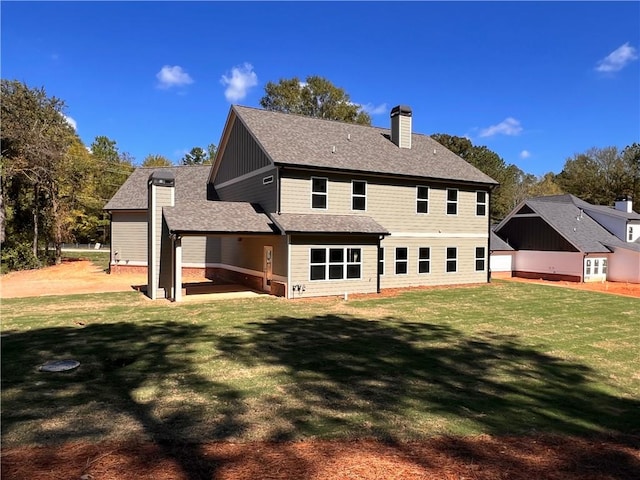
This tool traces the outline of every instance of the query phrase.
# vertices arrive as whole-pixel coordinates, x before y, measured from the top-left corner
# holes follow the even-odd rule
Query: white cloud
[[[181,86],[191,84],[194,82],[190,75],[179,66],[172,66],[166,65],[155,75],[159,82],[157,87],[164,89],[168,89],[175,86]]]
[[[636,49],[627,42],[612,52],[603,59],[599,61],[596,70],[600,72],[616,72],[622,69],[627,65],[638,58]]]
[[[511,117],[509,117],[500,123],[481,130],[478,137],[489,137],[500,134],[504,135],[513,136],[519,135],[522,131],[522,127],[519,121]]]
[[[250,89],[258,84],[258,79],[256,74],[253,70],[253,66],[250,64],[245,62],[244,64],[231,68],[231,75],[222,75],[220,82],[227,87],[224,93],[227,100],[232,103],[244,99]]]
[[[77,131],[77,122],[72,117],[62,114],[62,115],[65,120],[74,130],[75,131]]]
[[[522,159],[526,159],[530,157],[531,157],[531,153],[529,151],[525,150],[524,150],[520,152],[519,157]]]
[[[360,105],[363,111],[364,111],[370,115],[378,115],[386,113],[387,109],[387,104],[383,103],[377,106],[370,104],[372,103],[368,103],[366,104]]]

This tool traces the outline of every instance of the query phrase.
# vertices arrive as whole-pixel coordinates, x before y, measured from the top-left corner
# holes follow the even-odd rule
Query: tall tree
[[[55,97],[49,97],[43,88],[31,88],[21,82],[2,79],[2,116],[3,126],[1,135],[3,179],[14,184],[16,194],[29,199],[32,207],[31,234],[33,256],[37,258],[40,241],[42,233],[53,242],[56,248],[56,261],[60,262],[61,254],[60,247],[65,238],[62,203],[60,192],[61,185],[66,181],[70,165],[64,160],[68,148],[75,137],[75,133],[64,118],[63,111],[65,106],[63,101]],[[25,197],[25,188],[32,191]],[[4,209],[5,203],[4,198],[0,204]],[[7,218],[4,212],[0,217]],[[22,228],[17,228],[16,233]]]
[[[352,103],[348,94],[341,88],[334,85],[328,80],[319,76],[308,76],[305,82],[301,82],[297,76],[290,79],[281,79],[278,83],[268,82],[265,87],[265,94],[260,101],[260,105],[267,110],[305,115],[313,117],[367,125],[371,125],[371,118],[360,106]]]
[[[208,163],[208,157],[207,153],[203,148],[199,147],[194,147],[187,153],[184,156],[181,160],[181,165],[202,165]]]
[[[169,167],[173,166],[172,162],[164,156],[155,154],[149,154],[144,160],[141,166],[144,167]]]
[[[622,153],[622,158],[626,169],[629,173],[630,179],[629,192],[623,192],[631,195],[633,200],[634,211],[640,212],[640,144],[634,143],[625,147]]]
[[[105,136],[96,136],[90,147],[91,154],[97,166],[100,170],[100,180],[96,190],[96,194],[103,206],[109,201],[120,187],[134,170],[134,161],[126,152],[120,152],[115,141]]]

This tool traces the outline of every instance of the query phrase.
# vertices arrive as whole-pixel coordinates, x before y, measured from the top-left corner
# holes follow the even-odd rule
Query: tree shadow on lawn
[[[266,363],[283,368],[288,379],[283,392],[270,395],[265,401],[279,406],[275,417],[264,421],[287,419],[288,426],[271,434],[273,439],[292,439],[327,432],[386,440],[419,438],[438,431],[439,426],[432,418],[446,418],[444,432],[472,430],[496,435],[550,433],[570,435],[633,434],[640,432],[639,401],[615,396],[603,391],[603,380],[589,367],[548,355],[520,342],[517,337],[488,332],[472,337],[448,326],[408,322],[395,318],[372,320],[346,316],[326,315],[312,318],[278,317],[239,326],[239,333],[220,337],[217,347],[231,358],[248,366]]]
[[[193,435],[194,430],[213,440],[224,440],[231,436],[241,435],[245,428],[240,419],[244,407],[239,393],[222,383],[214,382],[196,373],[192,360],[195,355],[194,342],[201,341],[207,335],[203,327],[168,321],[149,325],[124,322],[109,324],[91,324],[81,328],[67,327],[47,328],[11,334],[2,339],[2,430],[3,444],[8,437],[16,444],[59,444],[63,442],[91,442],[127,440],[151,441],[160,446],[161,455],[175,461],[188,479],[212,478],[216,468],[215,462],[207,460]],[[49,360],[75,359],[81,362],[79,369],[62,373],[39,372],[38,366]],[[208,409],[206,398],[215,395],[215,412]],[[53,449],[51,458],[40,459],[40,464],[55,463]],[[149,458],[138,461],[153,464],[157,459]]]
[[[440,433],[436,419],[445,418],[443,432],[468,429],[494,434],[535,434],[541,432],[589,436],[605,433],[615,436],[638,433],[640,402],[606,394],[597,373],[585,366],[555,358],[522,344],[517,337],[487,332],[473,338],[448,326],[408,322],[394,318],[371,320],[348,316],[327,315],[310,318],[280,317],[239,325],[229,333],[217,334],[204,326],[171,321],[150,324],[125,322],[13,332],[2,340],[2,439],[19,438],[21,443],[54,444],[64,442],[116,440],[140,437],[157,443],[162,458],[174,461],[187,479],[212,478],[226,460],[206,454],[206,442],[257,438],[269,441],[286,441],[316,436],[381,439],[415,464],[430,465],[430,458],[412,456],[405,448],[405,441]],[[260,389],[247,389],[202,374],[202,363],[224,361],[245,367],[250,382],[253,369],[274,368],[274,378]],[[82,365],[70,373],[44,374],[36,368],[49,359],[76,358]],[[311,478],[314,468],[292,450],[288,462],[297,468],[296,478]],[[443,452],[459,454],[464,439],[451,443],[443,442]],[[503,461],[526,469],[526,460],[514,455]],[[637,469],[637,461],[623,453],[620,459]],[[139,458],[137,462],[152,466],[158,457]],[[470,458],[490,458],[478,451],[471,451]],[[40,459],[43,465],[55,461],[53,457]],[[258,374],[257,381],[265,381],[266,374]]]

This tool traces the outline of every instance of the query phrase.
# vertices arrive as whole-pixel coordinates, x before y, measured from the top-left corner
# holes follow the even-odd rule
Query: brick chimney
[[[632,213],[632,198],[628,196],[620,196],[622,197],[617,197],[615,201],[615,210],[621,211],[627,213]]]
[[[404,148],[411,149],[412,125],[412,111],[410,107],[403,105],[398,105],[392,109],[390,114],[391,120],[391,141],[400,148]]]

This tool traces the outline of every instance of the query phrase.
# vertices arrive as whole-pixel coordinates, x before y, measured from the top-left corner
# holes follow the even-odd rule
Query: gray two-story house
[[[181,299],[182,273],[187,269],[204,269],[209,279],[235,282],[288,298],[380,292],[382,288],[479,283],[488,281],[490,193],[496,182],[426,135],[412,132],[412,110],[401,105],[392,109],[389,130],[232,105],[223,131],[215,163],[209,167],[183,167],[136,170],[104,209],[111,213],[112,272],[143,268],[149,272],[149,296]]]

